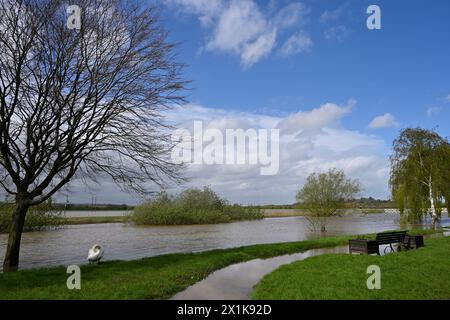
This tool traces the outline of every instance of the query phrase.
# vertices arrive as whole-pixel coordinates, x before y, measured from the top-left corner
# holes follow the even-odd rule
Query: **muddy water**
[[[61,229],[26,233],[23,235],[20,262],[20,268],[28,268],[59,265],[82,264],[87,262],[86,258],[88,249],[95,243],[101,244],[105,249],[104,260],[127,260],[175,252],[191,252],[222,248],[228,248],[263,243],[270,243],[296,241],[309,239],[319,236],[309,230],[307,222],[304,217],[289,217],[287,218],[268,218],[257,221],[248,221],[225,224],[184,226],[160,226],[138,227],[121,223],[81,225],[68,226]],[[361,234],[388,230],[399,229],[398,214],[353,214],[333,218],[329,221],[327,235]],[[7,234],[0,234],[0,258],[3,259],[7,240]],[[450,225],[447,215],[442,220],[442,224]]]

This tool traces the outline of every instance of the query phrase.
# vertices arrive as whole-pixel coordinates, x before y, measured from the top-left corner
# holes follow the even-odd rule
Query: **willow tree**
[[[302,209],[306,210],[306,218],[314,231],[320,230],[325,233],[328,218],[337,214],[341,209],[345,208],[345,202],[354,198],[361,190],[361,186],[358,180],[353,180],[345,176],[344,170],[331,169],[324,173],[314,173],[308,176],[304,185],[298,193],[296,197]]]
[[[182,100],[180,93],[185,83],[180,79],[181,65],[175,61],[172,44],[167,42],[167,33],[159,21],[157,10],[134,1],[108,0],[0,0],[0,151],[1,185],[16,201],[2,270],[9,271],[17,269],[22,231],[28,209],[47,200],[70,181],[76,178],[95,179],[106,176],[127,190],[145,192],[149,184],[179,179],[178,166],[170,161],[170,131],[163,117],[163,110],[173,103]]]
[[[436,132],[419,128],[407,128],[402,131],[397,139],[394,140],[393,149],[393,154],[391,157],[391,171],[390,184],[393,199],[398,203],[401,213],[407,213],[408,217],[415,219],[420,219],[429,212],[434,226],[440,215],[441,205],[444,200],[449,201],[450,157],[450,146],[447,140],[438,135]]]
[[[439,192],[438,197],[442,199],[444,205],[447,210],[447,213],[450,214],[450,143],[447,141],[440,146],[438,153],[442,165],[440,169],[439,186]]]

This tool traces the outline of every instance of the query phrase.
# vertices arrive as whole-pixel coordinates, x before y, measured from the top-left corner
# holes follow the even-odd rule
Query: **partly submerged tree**
[[[361,188],[360,183],[356,180],[349,179],[342,170],[331,169],[327,172],[318,174],[314,173],[308,176],[304,185],[297,195],[297,200],[303,209],[307,210],[307,218],[311,226],[315,230],[319,229],[323,232],[326,231],[326,226],[328,218],[337,214],[339,210],[344,208],[345,202],[352,199],[360,192]]]
[[[439,217],[445,199],[448,208],[450,193],[450,145],[447,140],[438,135],[436,132],[419,128],[408,128],[402,130],[398,138],[394,140],[394,149],[391,158],[391,171],[390,184],[393,199],[397,202],[402,215],[405,214],[411,220],[419,220],[429,212],[431,216],[433,225]]]
[[[28,209],[47,200],[70,181],[77,177],[91,179],[105,175],[128,190],[145,192],[145,183],[151,182],[161,184],[168,179],[179,180],[178,166],[170,161],[171,142],[169,128],[164,121],[162,111],[172,103],[182,101],[180,93],[185,84],[180,78],[181,65],[174,60],[173,45],[166,41],[167,33],[159,21],[156,8],[143,6],[139,1],[111,0],[74,0],[69,2],[58,0],[1,0],[0,13],[0,185],[16,199],[3,267],[4,272],[17,269],[22,231]],[[69,28],[77,25],[76,13],[80,13],[78,29]],[[67,14],[68,5],[71,5],[73,15]]]

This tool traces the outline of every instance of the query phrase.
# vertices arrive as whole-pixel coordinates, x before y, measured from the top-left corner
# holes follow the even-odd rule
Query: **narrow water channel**
[[[306,259],[306,258],[323,254],[340,253],[348,253],[348,245],[341,247],[320,249],[313,249],[300,253],[275,257],[267,259],[257,259],[229,266],[219,270],[213,273],[203,280],[189,287],[185,290],[172,297],[173,300],[248,300],[253,287],[261,280],[263,276],[269,273],[282,265],[297,261]]]
[[[256,284],[266,275],[282,265],[288,264],[297,261],[303,260],[309,257],[316,256],[324,254],[349,253],[348,245],[330,248],[313,249],[300,253],[280,256],[267,259],[256,259],[241,263],[234,264],[214,272],[204,279],[173,296],[171,300],[249,300],[251,292]],[[450,232],[445,232],[442,234],[433,234],[426,237],[450,236]],[[381,245],[379,254],[385,255],[384,249],[389,245]],[[388,250],[386,254],[392,254]]]

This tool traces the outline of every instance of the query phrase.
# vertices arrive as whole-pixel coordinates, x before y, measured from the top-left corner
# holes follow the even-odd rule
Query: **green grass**
[[[356,236],[342,236],[338,237],[327,237],[314,240],[275,244],[264,244],[228,249],[186,254],[171,254],[130,261],[120,261],[106,262],[99,265],[81,265],[81,290],[68,290],[66,286],[67,276],[65,267],[60,267],[26,270],[10,273],[0,274],[0,300],[5,299],[165,299],[201,280],[214,271],[229,265],[258,258],[267,258],[275,256],[300,252],[315,248],[331,247],[346,244],[349,239]]]
[[[384,256],[350,255],[346,254],[332,254],[313,257],[283,266],[265,276],[252,292],[252,299],[299,299],[303,300],[310,299],[427,299],[450,299],[450,237],[426,239],[425,247],[415,250],[410,250]],[[368,265],[379,265],[381,272],[381,290],[367,290],[366,281],[369,276],[366,272]]]
[[[66,286],[67,275],[65,268],[60,267],[41,269],[25,270],[12,273],[0,274],[0,299],[161,299],[166,299],[202,279],[214,271],[231,264],[258,258],[266,258],[286,254],[305,251],[312,248],[329,247],[345,244],[350,237],[328,237],[315,240],[277,244],[266,244],[188,254],[173,254],[147,258],[139,260],[106,262],[99,265],[81,265],[81,290],[68,290]]]

